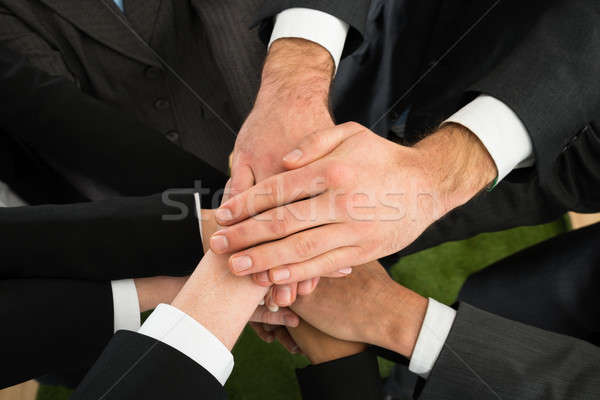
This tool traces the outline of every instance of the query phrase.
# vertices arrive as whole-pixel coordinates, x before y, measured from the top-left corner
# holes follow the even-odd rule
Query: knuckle
[[[295,253],[299,258],[304,259],[310,258],[314,253],[316,251],[317,245],[314,239],[308,238],[302,238],[294,241],[293,245]]]
[[[274,235],[279,237],[280,236],[285,235],[285,234],[287,230],[288,223],[286,218],[284,217],[283,217],[274,218],[269,224],[269,231]]]
[[[347,128],[354,131],[366,129],[364,126],[359,123],[352,121],[350,121],[343,124],[342,124],[344,128]]]
[[[344,186],[353,179],[354,173],[352,167],[343,164],[339,162],[334,162],[327,166],[325,172],[327,181],[329,187],[333,187],[335,188]]]

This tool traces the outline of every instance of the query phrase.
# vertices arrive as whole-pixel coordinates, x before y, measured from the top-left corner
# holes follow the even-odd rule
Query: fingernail
[[[240,256],[232,259],[231,262],[232,268],[237,272],[241,272],[249,269],[252,265],[252,260],[250,257],[246,256]]]
[[[260,306],[263,306],[265,304],[264,297],[259,303]]]
[[[267,307],[270,312],[277,312],[279,310],[279,306],[275,304],[269,304],[271,305],[267,305],[269,306]]]
[[[227,250],[229,246],[228,240],[226,236],[220,235],[215,235],[210,238],[211,248],[217,252],[223,252]]]
[[[284,162],[295,162],[299,160],[302,157],[303,153],[301,150],[297,149],[294,150],[286,155],[283,159]]]
[[[287,304],[291,303],[291,288],[287,286],[282,286],[277,288],[277,299],[279,304]]]
[[[280,269],[272,272],[273,281],[275,282],[279,282],[290,278],[290,273],[289,269]]]
[[[265,282],[263,283],[270,282],[267,271],[263,271],[261,272],[256,274],[256,279],[260,282]]]
[[[340,273],[346,275],[350,274],[352,272],[352,268],[350,267],[346,268],[345,268],[338,271]]]
[[[220,208],[216,210],[215,215],[218,221],[229,221],[233,219],[233,217],[232,213],[229,209],[225,208]]]

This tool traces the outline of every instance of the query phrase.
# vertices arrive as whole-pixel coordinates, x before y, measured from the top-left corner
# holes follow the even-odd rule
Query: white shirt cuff
[[[421,330],[418,337],[409,365],[409,370],[425,379],[427,379],[437,360],[452,327],[456,314],[455,310],[430,298]]]
[[[499,100],[489,95],[481,95],[444,121],[460,124],[467,128],[477,136],[485,146],[495,163],[498,171],[497,183],[499,182],[514,169],[533,165],[533,151],[532,142],[526,128],[520,119],[509,107]]]
[[[275,40],[283,38],[300,38],[308,40],[318,44],[325,48],[331,55],[334,61],[336,71],[341,58],[349,28],[349,25],[343,21],[331,15],[321,11],[307,8],[290,8],[278,14],[275,21],[274,27],[269,44],[269,48]]]
[[[165,304],[160,304],[144,323],[138,332],[167,344],[190,358],[212,374],[223,386],[231,374],[234,364],[233,356],[220,340],[198,322],[175,307]]]
[[[202,212],[199,193],[195,192],[194,195],[195,204],[196,210],[196,215],[198,220],[199,228],[199,232],[202,243],[204,247],[204,242],[202,224]]]
[[[140,328],[141,322],[140,315],[139,300],[135,284],[133,279],[111,281],[113,299],[114,321],[114,332],[121,330],[127,330],[136,331]]]

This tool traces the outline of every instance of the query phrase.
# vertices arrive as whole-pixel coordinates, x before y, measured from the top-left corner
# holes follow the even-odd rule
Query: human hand
[[[264,66],[261,85],[254,107],[239,132],[231,159],[232,178],[230,188],[232,194],[242,193],[257,182],[284,171],[283,156],[296,147],[305,136],[312,132],[334,126],[329,107],[329,94],[334,68],[334,62],[327,50],[315,43],[301,39],[280,39],[272,44]],[[279,298],[280,302],[271,304],[271,308],[275,310],[279,306],[286,306],[294,301],[297,293],[303,294],[311,284],[305,281],[299,290],[295,284],[273,289],[274,298]]]
[[[255,182],[259,182],[285,169],[281,158],[299,144],[302,138],[312,132],[334,126],[329,107],[329,91],[333,75],[334,63],[327,50],[317,44],[301,39],[280,39],[272,44],[263,69],[261,84],[254,107],[242,127],[237,137],[231,160],[232,179],[231,184],[232,192],[239,193],[249,188]]]
[[[347,123],[328,130],[313,133],[285,159],[286,167],[295,169],[267,179],[223,204],[217,212],[217,221],[227,227],[214,234],[210,246],[218,253],[238,251],[229,258],[229,266],[236,275],[246,275],[268,270],[269,281],[279,284],[301,281],[335,272],[397,252],[411,243],[432,223],[454,208],[466,202],[488,185],[496,175],[496,167],[486,149],[473,133],[458,125],[448,124],[413,147],[404,147],[380,137],[357,123]],[[226,243],[227,247],[212,247],[217,242]]]
[[[362,343],[344,341],[333,337],[317,329],[305,321],[301,321],[297,327],[287,329],[291,336],[302,352],[310,360],[312,364],[318,364],[346,357],[366,351],[367,345]]]
[[[338,339],[346,341],[372,344],[391,350],[408,357],[412,354],[427,308],[428,300],[393,281],[382,266],[376,261],[355,269],[352,275],[340,279],[323,278],[317,288],[311,295],[298,298],[292,308],[302,319],[319,330]],[[300,347],[304,350],[300,341]]]

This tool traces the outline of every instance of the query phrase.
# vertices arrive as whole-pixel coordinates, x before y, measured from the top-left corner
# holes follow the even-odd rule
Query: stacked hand
[[[452,209],[465,203],[492,181],[496,173],[495,165],[484,147],[474,135],[460,126],[448,125],[412,147],[401,146],[380,137],[357,123],[348,123],[310,134],[282,160],[289,171],[266,179],[224,203],[216,213],[219,224],[227,227],[212,235],[211,248],[218,254],[231,253],[229,265],[233,273],[240,276],[255,274],[255,281],[262,285],[283,285],[324,276],[340,276],[352,271],[347,269],[396,252],[410,244],[432,223]],[[274,297],[276,304],[287,306],[295,300],[289,289],[277,287]],[[307,292],[315,288],[316,282],[312,281]]]

